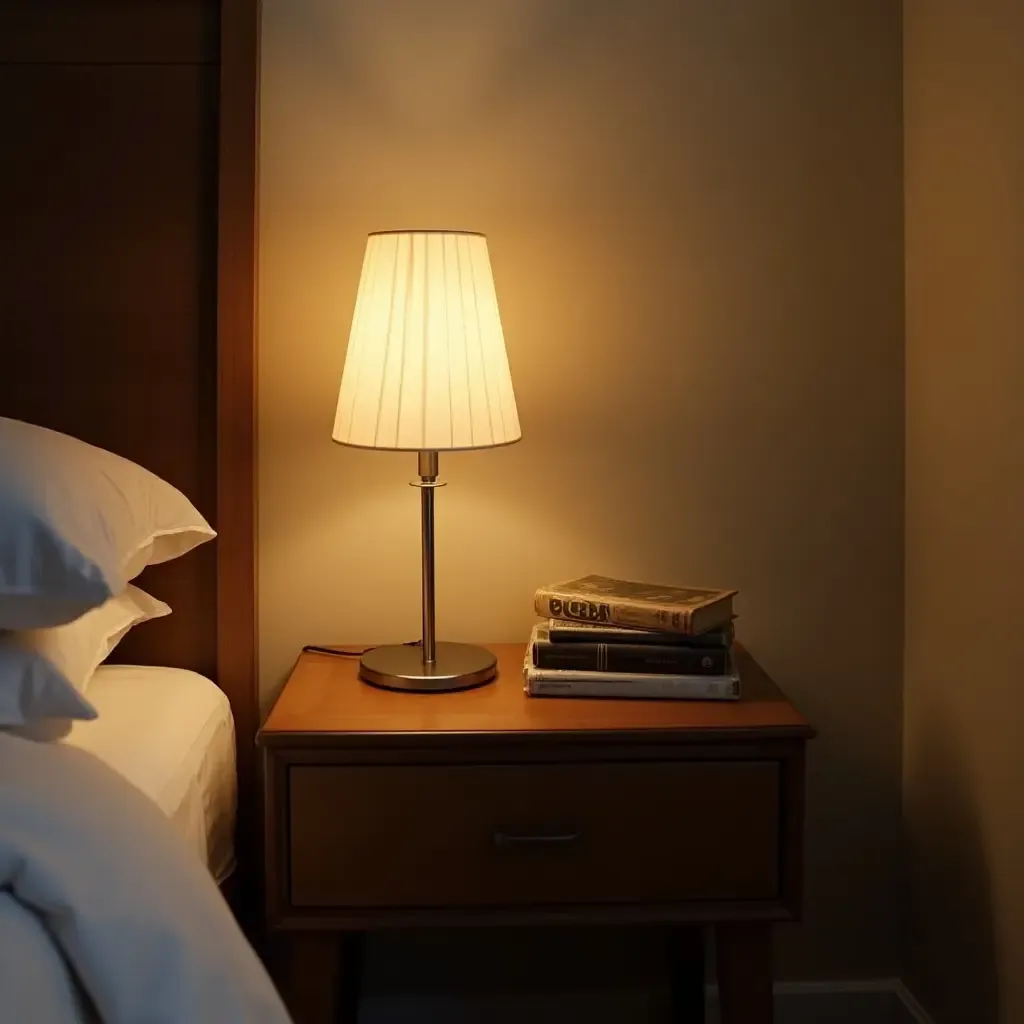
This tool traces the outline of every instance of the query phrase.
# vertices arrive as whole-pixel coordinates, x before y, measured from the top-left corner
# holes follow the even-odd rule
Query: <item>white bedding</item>
[[[136,786],[156,803],[220,883],[229,875],[235,864],[233,840],[237,791],[234,726],[228,699],[213,682],[194,672],[176,668],[102,665],[88,684],[87,698],[99,714],[95,720],[75,722],[64,742],[92,753]]]
[[[208,870],[184,845],[166,816],[130,782],[92,754],[67,743],[41,743],[0,731],[0,1020],[14,1024],[63,1024],[141,1022],[152,1024],[288,1024],[289,1017],[262,965],[245,939]]]

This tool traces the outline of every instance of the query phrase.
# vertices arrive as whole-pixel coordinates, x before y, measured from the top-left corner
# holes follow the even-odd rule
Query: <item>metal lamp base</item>
[[[441,641],[436,643],[436,659],[429,665],[424,663],[422,646],[390,645],[373,648],[361,656],[359,675],[367,683],[385,689],[426,693],[451,692],[481,686],[493,680],[497,671],[496,656],[488,650],[474,645]]]

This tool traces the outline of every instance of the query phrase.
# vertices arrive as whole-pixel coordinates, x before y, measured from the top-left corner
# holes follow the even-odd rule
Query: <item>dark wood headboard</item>
[[[118,660],[190,667],[214,679],[232,701],[238,739],[241,822],[249,819],[255,800],[253,741],[258,722],[255,617],[255,241],[259,0],[8,0],[0,6],[0,115],[5,153],[0,168],[0,413],[64,431],[139,462],[183,490],[218,530],[219,539],[170,564],[149,568],[137,582],[173,607],[173,615],[132,631],[117,651]]]

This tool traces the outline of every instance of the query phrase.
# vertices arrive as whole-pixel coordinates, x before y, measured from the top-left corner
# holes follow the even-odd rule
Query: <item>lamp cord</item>
[[[339,648],[316,645],[303,645],[302,652],[322,654],[330,656],[353,658],[360,657],[369,651],[373,650],[382,645],[372,645],[361,650],[350,650]],[[423,645],[421,640],[403,642],[402,646],[407,646],[418,647]]]

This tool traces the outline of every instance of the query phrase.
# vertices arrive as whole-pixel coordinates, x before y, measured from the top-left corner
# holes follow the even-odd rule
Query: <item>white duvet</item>
[[[241,932],[208,871],[156,806],[121,776],[87,752],[62,743],[40,743],[0,731],[0,1024],[79,1024],[83,1021],[124,1024],[287,1024],[290,1020],[267,974]]]

